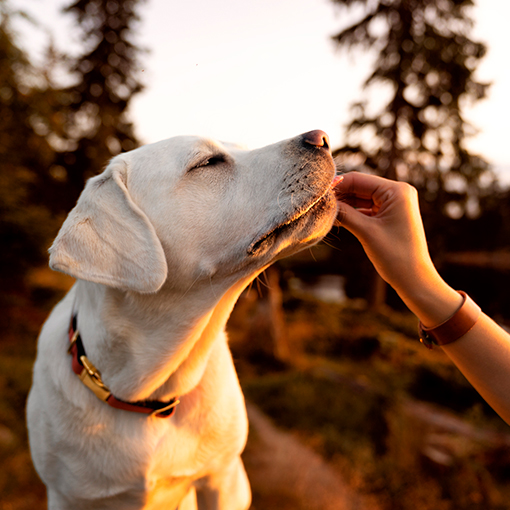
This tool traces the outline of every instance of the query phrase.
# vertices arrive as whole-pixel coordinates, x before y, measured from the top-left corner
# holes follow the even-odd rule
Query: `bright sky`
[[[149,51],[140,58],[146,88],[133,102],[131,112],[140,140],[148,143],[179,134],[197,134],[258,147],[313,129],[324,129],[330,136],[333,146],[342,143],[343,125],[347,122],[350,102],[361,99],[361,83],[370,70],[371,57],[361,54],[337,53],[330,37],[351,21],[329,0],[148,0],[138,8],[141,18],[135,40]],[[510,4],[509,0],[477,0],[478,5],[473,11],[475,22],[473,36],[489,45],[489,52],[479,68],[478,78],[493,82],[488,98],[465,113],[481,132],[469,143],[470,149],[480,154],[510,177],[510,155],[507,124],[510,113],[510,71],[508,51]],[[60,49],[76,48],[77,36],[70,16],[59,14],[60,7],[69,4],[71,0],[14,0],[16,7],[23,8],[50,30]],[[36,57],[43,44],[42,32],[24,24],[23,41]]]

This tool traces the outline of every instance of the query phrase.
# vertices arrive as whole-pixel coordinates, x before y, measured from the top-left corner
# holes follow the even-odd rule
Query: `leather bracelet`
[[[460,308],[448,319],[439,325],[432,328],[425,328],[420,320],[419,327],[419,332],[420,340],[427,348],[432,349],[434,345],[441,346],[449,344],[459,339],[472,329],[480,317],[481,311],[480,307],[463,291],[457,291],[464,299]]]

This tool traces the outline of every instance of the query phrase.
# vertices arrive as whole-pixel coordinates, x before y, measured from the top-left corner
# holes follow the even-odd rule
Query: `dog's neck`
[[[82,281],[76,283],[75,312],[78,316],[78,328],[82,337],[87,355],[100,371],[104,382],[116,397],[129,401],[148,399],[161,400],[188,393],[201,381],[211,353],[219,342],[225,341],[224,328],[230,314],[240,294],[257,274],[252,274],[224,289],[211,285],[189,290],[185,296],[165,289],[160,290],[166,295],[144,295],[116,290],[105,286]]]

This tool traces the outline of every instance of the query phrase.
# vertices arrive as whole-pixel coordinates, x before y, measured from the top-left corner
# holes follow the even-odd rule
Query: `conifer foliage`
[[[40,187],[44,176],[53,159],[53,151],[45,137],[47,127],[42,120],[45,115],[48,97],[45,93],[46,82],[31,64],[25,52],[18,46],[12,24],[13,19],[18,18],[24,14],[11,8],[4,0],[0,0],[0,244],[3,248],[0,253],[0,280],[3,291],[9,290],[18,286],[21,275],[32,265],[40,263],[46,258],[45,243],[54,223],[49,211],[40,198]]]
[[[365,91],[371,93],[372,101],[364,100],[352,105],[352,117],[347,129],[346,144],[337,150],[337,155],[347,156],[355,154],[362,157],[365,164],[380,175],[393,179],[406,180],[417,187],[423,199],[437,212],[453,217],[463,215],[466,211],[476,215],[480,195],[492,180],[487,161],[469,152],[465,144],[466,138],[475,132],[464,117],[463,110],[467,104],[477,101],[485,97],[488,85],[475,80],[474,71],[486,52],[485,45],[469,38],[472,25],[469,8],[473,6],[473,0],[331,0],[347,9],[363,7],[363,13],[359,20],[335,35],[333,39],[339,48],[361,48],[371,50],[375,56],[373,70],[364,83]],[[373,104],[382,104],[378,110]]]
[[[30,18],[15,8],[13,0],[0,0],[0,243],[8,248],[0,254],[0,279],[5,290],[8,281],[12,289],[20,286],[28,267],[47,262],[46,251],[66,214],[75,204],[87,178],[100,172],[114,154],[135,148],[138,143],[127,112],[131,98],[142,89],[137,55],[141,52],[131,40],[134,26],[138,18],[135,8],[144,0],[77,0],[64,10],[75,17],[82,39],[82,49],[77,56],[59,53],[50,43],[44,64],[34,64],[20,46],[14,20]]]
[[[78,0],[64,10],[75,16],[83,35],[83,46],[89,50],[74,60],[71,71],[75,78],[75,85],[62,90],[63,106],[59,112],[65,116],[65,140],[67,149],[60,154],[61,166],[66,169],[68,176],[67,189],[70,197],[66,202],[66,207],[72,206],[86,179],[100,172],[111,157],[121,152],[135,148],[138,144],[133,127],[127,116],[127,109],[133,96],[143,89],[139,79],[141,70],[138,63],[139,50],[131,40],[133,27],[138,19],[136,8],[141,0]]]

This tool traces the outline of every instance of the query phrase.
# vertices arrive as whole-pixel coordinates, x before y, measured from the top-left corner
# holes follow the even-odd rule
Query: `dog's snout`
[[[330,149],[330,143],[328,135],[324,131],[318,130],[313,130],[302,135],[302,140],[305,145],[327,150],[328,152]]]

